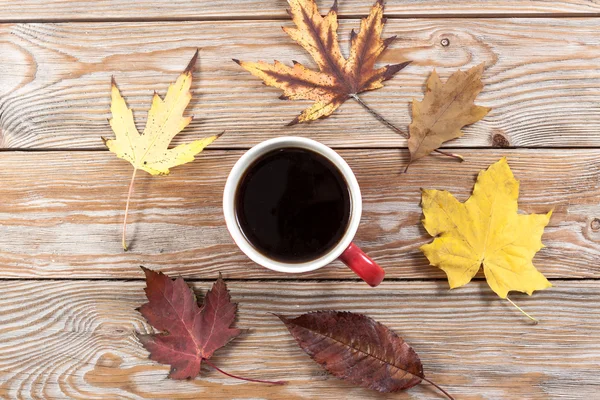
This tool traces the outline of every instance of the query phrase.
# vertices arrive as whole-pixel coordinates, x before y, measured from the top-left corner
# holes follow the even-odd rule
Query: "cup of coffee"
[[[226,225],[234,241],[249,258],[262,266],[279,272],[296,273],[311,271],[324,267],[336,259],[340,259],[369,285],[376,286],[384,279],[385,271],[352,242],[360,222],[362,210],[362,200],[359,185],[351,169],[341,156],[330,148],[314,140],[297,137],[281,137],[262,142],[245,153],[236,163],[229,174],[224,191],[223,204]]]

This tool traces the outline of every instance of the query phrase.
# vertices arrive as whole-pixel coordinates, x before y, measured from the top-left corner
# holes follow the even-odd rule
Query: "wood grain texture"
[[[24,0],[20,1],[0,0],[0,21],[20,20],[25,21],[88,20],[99,20],[114,19],[118,20],[177,19],[220,19],[287,18],[285,11],[288,3],[284,0],[236,0],[235,5],[229,0],[146,0],[142,2],[110,0]],[[386,5],[386,15],[393,17],[422,16],[472,16],[489,15],[500,16],[545,14],[543,15],[595,15],[600,13],[600,3],[596,0],[548,0],[538,1],[516,0],[463,0],[459,2],[448,2],[440,0],[418,0],[407,2],[396,0],[387,0]],[[340,15],[345,16],[365,15],[372,2],[368,0],[344,0],[340,2]],[[332,4],[334,0],[316,0],[321,11],[326,12]]]
[[[124,254],[120,245],[124,206],[132,169],[128,163],[107,152],[4,152],[0,161],[0,277],[25,278],[130,278],[137,277],[139,264],[175,275],[198,278],[213,277],[219,270],[233,278],[284,278],[356,278],[351,272],[337,262],[326,268],[300,276],[277,273],[255,265],[238,250],[227,232],[222,212],[222,194],[226,178],[232,166],[243,152],[235,150],[205,150],[195,162],[175,168],[169,177],[153,177],[147,174],[138,175],[129,215],[128,239],[132,250]],[[344,150],[340,152],[356,173],[363,195],[363,217],[355,241],[386,269],[388,278],[444,278],[444,273],[430,266],[418,248],[431,239],[421,226],[420,188],[433,188],[449,190],[463,201],[470,195],[477,173],[506,155],[515,175],[521,182],[520,210],[530,213],[544,213],[554,208],[554,213],[542,240],[548,246],[537,254],[533,262],[547,277],[600,277],[599,259],[600,255],[600,150],[466,150],[461,152],[467,161],[462,164],[445,157],[429,156],[411,166],[408,174],[401,174],[408,157],[407,150]]]
[[[113,74],[134,112],[139,126],[143,125],[153,91],[164,94],[168,85],[184,67],[196,48],[202,48],[193,90],[195,94],[188,112],[197,119],[175,139],[176,143],[226,131],[218,145],[224,148],[246,148],[267,138],[288,134],[312,137],[332,146],[345,147],[404,147],[407,141],[383,126],[354,102],[348,101],[329,119],[310,124],[285,127],[308,103],[278,100],[279,91],[265,86],[232,61],[232,57],[247,60],[279,60],[289,63],[294,60],[313,66],[307,54],[280,29],[280,25],[290,25],[289,21],[232,21],[220,22],[13,24],[0,25],[0,72],[0,146],[5,148],[70,149],[97,149],[103,147],[99,137],[109,135],[109,81]],[[363,95],[364,100],[390,120],[405,129],[410,122],[409,103],[413,98],[421,99],[425,81],[434,66],[444,80],[457,69],[485,63],[484,88],[476,103],[494,108],[485,119],[467,128],[464,137],[448,144],[453,147],[492,146],[555,147],[600,147],[600,70],[600,18],[523,18],[519,19],[427,19],[389,20],[385,36],[398,35],[398,40],[382,58],[382,64],[410,59],[415,62],[387,83],[384,88]],[[347,38],[351,28],[358,27],[358,20],[344,20],[341,24],[341,38]],[[449,47],[442,46],[441,39],[449,39]]]
[[[434,66],[444,80],[453,72],[485,62],[484,90],[476,103],[494,109],[484,120],[466,129],[464,137],[447,145],[468,159],[462,164],[434,155],[413,165],[408,174],[399,174],[408,159],[405,140],[382,126],[356,104],[348,101],[331,119],[289,128],[285,127],[308,103],[279,101],[279,91],[265,87],[230,59],[297,61],[314,66],[307,54],[281,31],[280,25],[289,26],[285,0],[144,0],[0,0],[0,63],[0,149],[68,150],[0,153],[0,399],[186,399],[286,400],[441,399],[441,395],[425,383],[405,393],[384,395],[353,387],[326,374],[303,353],[271,312],[294,316],[314,309],[338,309],[364,313],[391,327],[414,347],[423,361],[426,375],[461,400],[500,400],[592,399],[598,397],[600,360],[600,139],[600,18],[600,2],[580,0],[387,1],[386,36],[399,35],[381,63],[415,61],[380,90],[365,94],[363,100],[403,129],[410,123],[409,100],[421,99],[425,80]],[[220,204],[226,175],[243,150],[267,138],[290,134],[311,137],[339,149],[356,173],[363,192],[364,211],[356,242],[385,268],[389,280],[374,290],[361,282],[339,262],[310,274],[287,276],[254,265],[237,249],[226,231]],[[449,292],[442,272],[431,266],[417,248],[430,240],[420,224],[420,187],[446,189],[465,201],[479,171],[505,155],[521,185],[520,209],[525,212],[555,212],[542,240],[546,245],[533,262],[556,286],[531,297],[515,294],[512,299],[543,322],[535,327],[506,302],[497,298],[480,277],[465,287]],[[168,367],[151,362],[134,334],[152,330],[135,309],[145,302],[140,264],[169,274],[212,281],[220,271],[229,282],[234,301],[241,302],[237,327],[253,329],[216,354],[214,363],[229,372],[255,378],[291,381],[287,387],[273,387],[243,383],[223,376],[208,368],[194,381],[174,382],[166,378]],[[99,136],[109,136],[109,82],[113,74],[142,128],[153,90],[163,94],[197,48],[202,48],[189,113],[197,118],[173,144],[227,131],[225,136],[193,163],[174,169],[170,177],[138,176],[130,214],[129,238],[132,252],[121,252],[120,231],[131,166],[106,151],[72,151],[104,148]],[[345,41],[371,5],[365,0],[340,1],[340,35]],[[211,283],[197,281],[193,287],[204,295]],[[518,149],[470,149],[474,147],[522,147]],[[323,12],[333,1],[317,0]]]
[[[302,352],[282,324],[271,312],[294,316],[313,310],[334,309],[364,313],[387,325],[414,347],[423,362],[425,374],[461,400],[502,400],[594,399],[598,391],[597,371],[600,367],[600,308],[587,306],[600,303],[600,281],[571,282],[557,281],[554,288],[529,296],[514,296],[515,301],[542,320],[538,326],[532,326],[507,302],[497,298],[482,281],[449,293],[442,282],[385,282],[376,289],[350,282],[229,282],[232,297],[240,306],[236,327],[251,328],[249,333],[234,340],[227,348],[217,351],[212,361],[226,371],[250,377],[290,381],[287,386],[276,387],[245,383],[228,378],[207,367],[203,369],[201,377],[191,381],[173,381],[166,378],[169,367],[152,362],[135,336],[135,332],[147,332],[151,329],[135,309],[145,302],[142,281],[119,282],[95,281],[23,282],[0,282],[0,316],[3,322],[0,332],[0,394],[3,398],[86,399],[116,398],[125,399],[153,398],[158,399],[184,398],[297,400],[302,399],[439,399],[444,398],[428,384],[421,384],[407,392],[385,395],[352,386],[327,375]],[[203,296],[211,283],[203,282],[193,286]]]

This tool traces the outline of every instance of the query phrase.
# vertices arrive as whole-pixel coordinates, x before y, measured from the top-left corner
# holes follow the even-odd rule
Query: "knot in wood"
[[[494,133],[492,136],[492,146],[495,147],[499,147],[503,148],[510,147],[510,143],[507,137],[502,133]]]

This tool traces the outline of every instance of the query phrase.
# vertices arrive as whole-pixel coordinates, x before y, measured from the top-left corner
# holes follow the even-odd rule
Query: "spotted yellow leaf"
[[[197,51],[185,71],[180,75],[175,83],[170,85],[164,100],[156,92],[152,100],[152,104],[148,114],[146,126],[142,134],[137,131],[132,114],[113,79],[111,91],[111,107],[112,117],[110,124],[116,138],[105,140],[107,147],[120,158],[129,161],[135,169],[141,169],[153,175],[168,174],[170,168],[195,160],[194,156],[215,140],[218,136],[213,136],[174,147],[169,149],[170,141],[191,122],[192,117],[184,117],[183,114],[192,97],[190,90],[192,79],[192,72],[198,55]]]
[[[422,203],[424,216],[423,224],[428,233],[435,238],[432,243],[424,245],[421,249],[432,265],[439,267],[446,273],[451,288],[459,287],[468,283],[483,266],[486,279],[492,290],[502,298],[507,298],[508,291],[519,291],[530,295],[535,291],[551,287],[550,282],[534,267],[532,260],[535,254],[544,247],[541,241],[545,226],[549,223],[552,212],[545,214],[518,214],[519,182],[515,179],[506,159],[504,157],[486,170],[480,172],[471,197],[462,204],[447,191],[423,190]]]
[[[310,54],[320,71],[312,70],[297,62],[291,67],[277,61],[271,64],[262,61],[250,62],[233,59],[237,63],[266,84],[284,90],[280,100],[311,100],[315,102],[293,120],[290,125],[328,117],[348,99],[353,98],[366,107],[358,97],[359,93],[383,88],[383,82],[390,79],[411,62],[407,61],[396,64],[376,68],[375,64],[385,50],[395,40],[395,36],[385,39],[381,38],[385,21],[384,16],[384,0],[376,0],[368,16],[361,21],[360,32],[351,31],[350,40],[350,53],[348,59],[343,56],[338,39],[337,0],[325,16],[321,16],[314,0],[287,0],[290,7],[288,12],[297,28],[283,27],[284,31]]]
[[[172,139],[190,123],[193,118],[183,116],[192,96],[190,89],[192,81],[192,74],[198,55],[197,51],[185,70],[169,88],[163,100],[156,92],[154,95],[144,131],[141,135],[136,128],[132,112],[128,107],[113,78],[111,90],[111,108],[112,118],[109,123],[115,135],[114,139],[103,139],[108,149],[119,157],[131,163],[134,169],[128,195],[123,228],[123,248],[127,250],[125,238],[127,214],[134,181],[137,170],[142,170],[154,175],[169,174],[170,168],[193,161],[195,156],[219,137],[214,136],[169,148]]]

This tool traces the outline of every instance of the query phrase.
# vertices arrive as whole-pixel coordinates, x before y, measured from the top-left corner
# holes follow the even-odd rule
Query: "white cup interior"
[[[249,150],[236,162],[229,175],[225,186],[223,198],[223,207],[226,224],[231,235],[238,247],[253,261],[269,269],[281,272],[298,273],[316,270],[330,263],[339,257],[350,244],[356,233],[362,215],[362,200],[359,185],[351,169],[342,157],[330,148],[314,140],[300,137],[279,137],[262,142]],[[240,181],[247,169],[256,160],[266,153],[278,149],[291,147],[307,149],[322,155],[334,164],[342,174],[348,186],[351,200],[351,211],[347,229],[344,235],[337,245],[326,254],[314,260],[301,263],[286,263],[271,259],[258,251],[248,242],[237,221],[235,209],[235,195]]]

